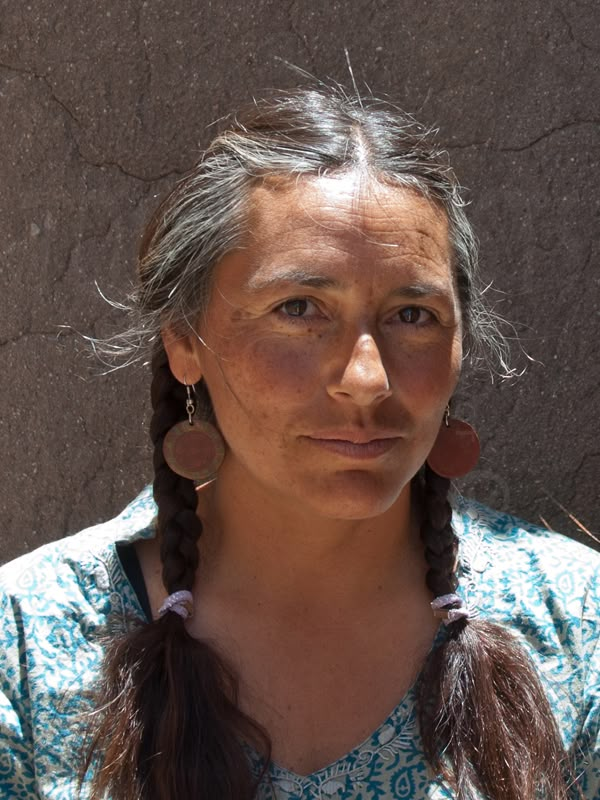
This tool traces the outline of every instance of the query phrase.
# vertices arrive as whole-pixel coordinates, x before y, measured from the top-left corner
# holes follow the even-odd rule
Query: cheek
[[[407,398],[412,397],[423,407],[430,405],[444,407],[455,388],[459,378],[462,354],[460,339],[452,339],[445,342],[433,343],[429,346],[419,350],[409,350],[396,359],[396,384],[401,394]]]
[[[320,360],[315,348],[309,347],[305,344],[293,346],[287,338],[272,340],[267,338],[246,342],[244,347],[233,346],[212,359],[212,364],[207,366],[205,375],[218,417],[221,407],[234,401],[250,416],[272,419],[278,412],[293,406],[306,405],[322,385],[322,378],[318,367]]]

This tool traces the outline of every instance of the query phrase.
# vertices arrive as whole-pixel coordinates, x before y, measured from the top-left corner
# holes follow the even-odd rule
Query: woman
[[[502,341],[475,288],[475,245],[453,174],[415,121],[386,105],[346,98],[337,91],[288,92],[254,104],[216,138],[192,174],[171,193],[156,214],[142,243],[136,333],[153,346],[152,381],[155,507],[146,492],[116,520],[27,556],[4,570],[3,756],[0,783],[7,797],[76,797],[78,773],[93,798],[344,798],[491,798],[498,800],[600,796],[598,754],[597,559],[581,546],[464,501],[449,506],[448,485],[477,459],[472,429],[448,416],[465,352],[478,359],[486,349],[504,366]],[[81,763],[81,721],[88,734]]]

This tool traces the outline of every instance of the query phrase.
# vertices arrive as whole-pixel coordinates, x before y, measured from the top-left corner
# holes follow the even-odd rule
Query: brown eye
[[[287,316],[300,317],[304,316],[308,309],[309,301],[306,299],[300,298],[296,298],[287,301],[280,306],[282,310]]]
[[[399,315],[403,323],[414,324],[423,321],[423,309],[416,307],[408,307],[399,311]]]

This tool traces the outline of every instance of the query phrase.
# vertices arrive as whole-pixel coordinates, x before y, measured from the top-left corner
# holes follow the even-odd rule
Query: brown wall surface
[[[127,369],[101,378],[99,364],[78,354],[82,335],[105,336],[118,330],[123,318],[98,293],[122,301],[135,276],[135,252],[143,225],[158,199],[193,162],[211,134],[206,125],[265,87],[297,85],[299,77],[278,59],[285,59],[319,76],[350,84],[343,47],[347,46],[357,80],[392,98],[427,124],[437,124],[462,182],[472,190],[470,213],[480,237],[483,278],[503,293],[490,291],[501,313],[512,320],[530,359],[524,376],[510,383],[466,376],[456,410],[477,424],[484,445],[480,468],[463,483],[463,490],[504,509],[575,535],[579,530],[560,505],[597,535],[600,528],[599,300],[600,220],[600,7],[596,0],[503,0],[347,0],[245,0],[157,0],[97,3],[39,0],[27,4],[1,0],[0,9],[1,198],[0,322],[2,495],[0,505],[0,561],[117,513],[150,478],[150,452],[147,445],[148,381],[145,370]]]

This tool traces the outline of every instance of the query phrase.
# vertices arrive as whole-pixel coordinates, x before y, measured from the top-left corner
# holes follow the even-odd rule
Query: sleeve
[[[2,593],[0,599],[0,797],[15,800],[38,800],[33,762],[31,718],[27,676],[25,649],[23,643],[23,633],[19,610],[9,597]]]
[[[582,723],[579,736],[576,741],[573,755],[575,788],[573,794],[573,800],[580,800],[581,796],[587,800],[600,800],[600,646],[598,642],[600,635],[600,575],[596,574],[589,585],[584,606],[582,620],[582,672],[584,678],[582,700]]]

